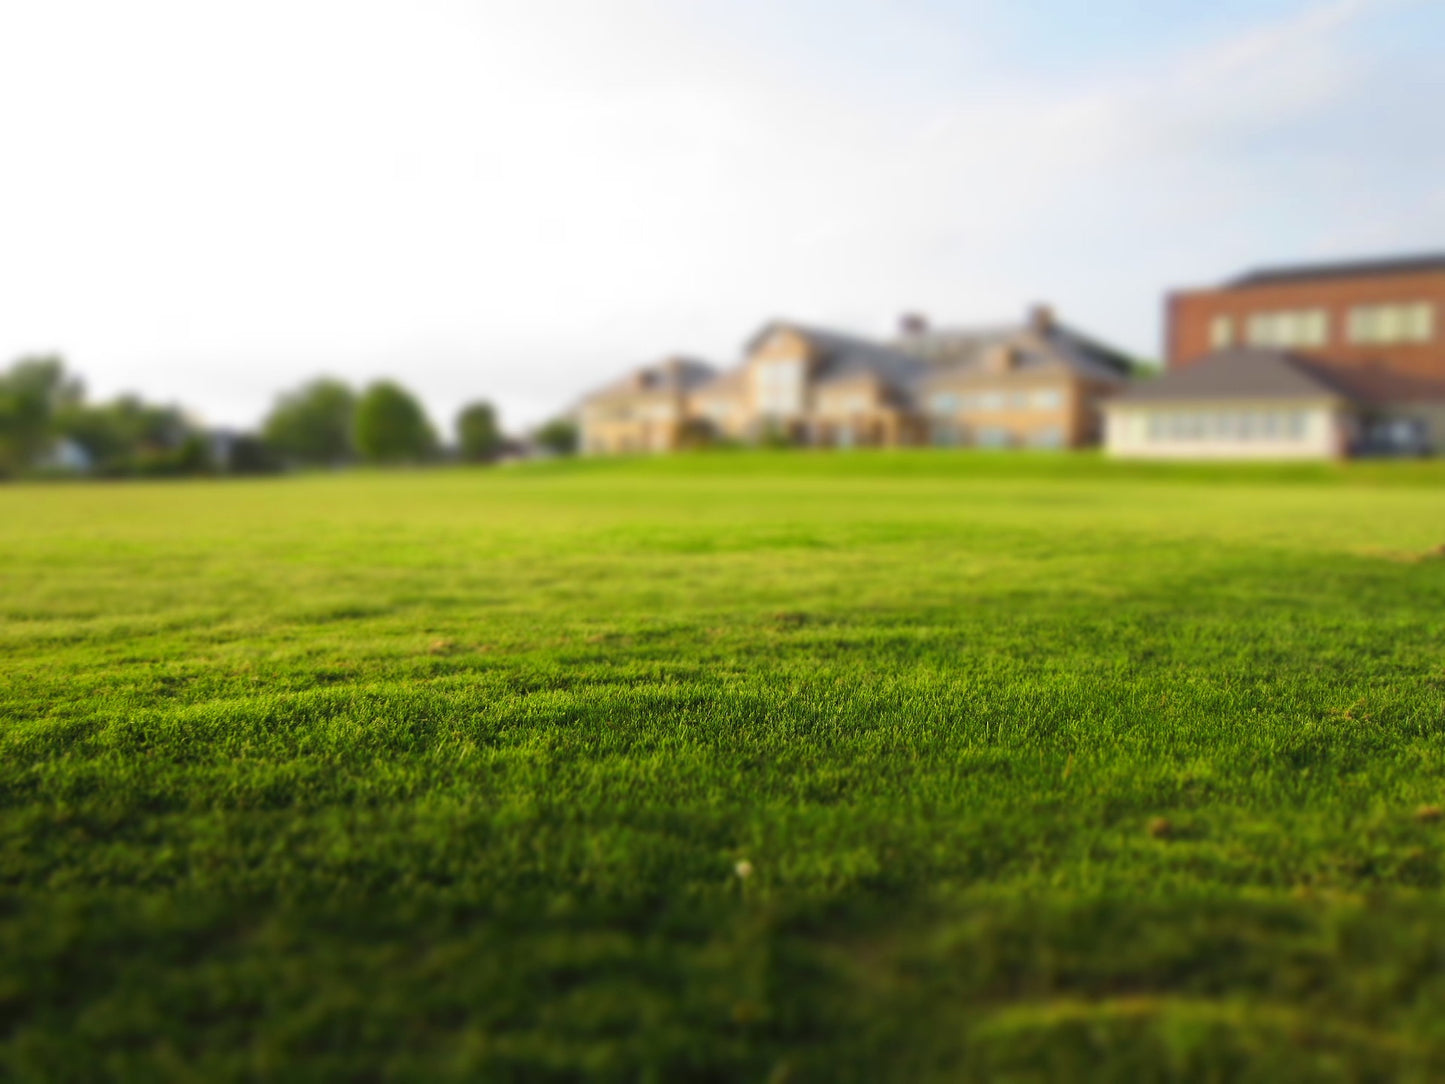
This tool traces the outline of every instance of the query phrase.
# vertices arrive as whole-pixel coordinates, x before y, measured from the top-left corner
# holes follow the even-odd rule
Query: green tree
[[[83,393],[80,383],[65,374],[63,359],[54,355],[21,358],[12,365],[9,371],[0,375],[0,473],[13,473],[30,465],[55,440],[55,415],[81,400]]]
[[[58,413],[54,425],[57,433],[75,441],[86,449],[98,471],[105,474],[146,473],[185,473],[198,468],[201,460],[194,449],[182,450],[198,436],[178,407],[148,404],[135,395],[126,395],[104,404],[72,403]]]
[[[579,439],[577,426],[572,420],[565,418],[557,418],[548,422],[538,429],[534,435],[535,442],[541,447],[556,455],[569,455],[576,452]]]
[[[436,443],[435,436],[422,408],[415,398],[394,382],[380,381],[368,388],[357,404],[354,429],[355,445],[362,456],[374,462],[418,462],[434,454]]]
[[[497,423],[496,413],[492,405],[486,402],[476,402],[465,407],[457,417],[456,426],[460,456],[463,460],[471,462],[486,462],[495,458],[501,448],[502,436]]]
[[[335,465],[355,458],[353,435],[358,400],[351,388],[340,380],[319,377],[295,391],[281,395],[263,426],[263,436],[267,444],[285,461],[309,465]]]

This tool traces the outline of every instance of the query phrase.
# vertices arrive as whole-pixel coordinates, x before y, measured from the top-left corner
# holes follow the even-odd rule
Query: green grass
[[[867,455],[716,454],[660,461],[210,482],[0,488],[0,1069],[8,1079],[1227,1080],[1427,1080],[1445,1075],[1445,823],[1418,812],[1445,803],[1445,559],[1445,463],[1270,468],[1121,466],[1094,459],[903,453]]]

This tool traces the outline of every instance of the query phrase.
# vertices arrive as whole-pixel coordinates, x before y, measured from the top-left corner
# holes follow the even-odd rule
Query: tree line
[[[88,401],[82,381],[67,372],[63,359],[53,355],[21,358],[0,374],[0,477],[32,473],[89,473],[103,476],[255,473],[307,467],[337,467],[355,464],[421,464],[453,459],[474,463],[492,462],[510,450],[535,450],[545,454],[570,454],[576,447],[576,427],[564,417],[545,424],[524,444],[506,438],[493,405],[482,400],[466,406],[455,419],[456,444],[445,447],[417,398],[395,381],[381,380],[359,390],[335,378],[318,378],[279,396],[256,434],[207,430],[175,405],[156,405],[129,394],[101,403]]]

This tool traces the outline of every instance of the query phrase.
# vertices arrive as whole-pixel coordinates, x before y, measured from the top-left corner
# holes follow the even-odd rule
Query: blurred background
[[[0,361],[34,359],[5,386],[9,461],[75,453],[33,439],[36,386],[82,440],[91,462],[144,462],[165,471],[201,450],[313,463],[384,455],[376,448],[502,456],[506,435],[527,449],[575,447],[567,417],[583,394],[640,364],[677,353],[734,364],[759,325],[776,316],[882,339],[905,311],[967,326],[1011,319],[1043,299],[1134,360],[1162,359],[1165,292],[1268,266],[1445,250],[1444,5],[1404,0],[1230,0],[1208,3],[691,0],[297,0],[198,5],[171,0],[0,5]],[[368,398],[383,436],[327,445],[338,404]],[[271,433],[270,453],[243,443]]]

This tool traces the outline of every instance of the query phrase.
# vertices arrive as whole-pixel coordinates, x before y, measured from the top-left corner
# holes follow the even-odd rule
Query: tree
[[[495,458],[501,448],[502,436],[497,423],[495,410],[491,404],[486,402],[477,402],[467,406],[458,415],[456,426],[460,456],[466,462],[486,462]]]
[[[579,438],[576,424],[568,418],[556,418],[543,425],[533,436],[537,445],[556,455],[569,455],[576,452]]]
[[[197,435],[179,407],[148,404],[135,395],[125,395],[105,404],[72,403],[58,413],[54,425],[57,433],[74,441],[85,449],[97,471],[103,474],[148,473],[184,473],[200,465],[201,459],[192,448],[181,452]]]
[[[415,462],[428,458],[435,452],[436,443],[435,436],[419,403],[404,389],[393,382],[381,381],[368,388],[356,405],[354,430],[355,446],[364,458],[376,462]]]
[[[281,458],[294,463],[310,465],[336,465],[355,458],[353,434],[357,404],[355,393],[343,382],[328,378],[317,378],[294,392],[281,395],[263,426],[263,437]]]
[[[55,436],[54,422],[57,414],[81,400],[83,392],[79,382],[66,376],[62,359],[57,356],[39,356],[18,359],[8,372],[0,375],[0,473],[10,473],[27,467],[50,445]]]

